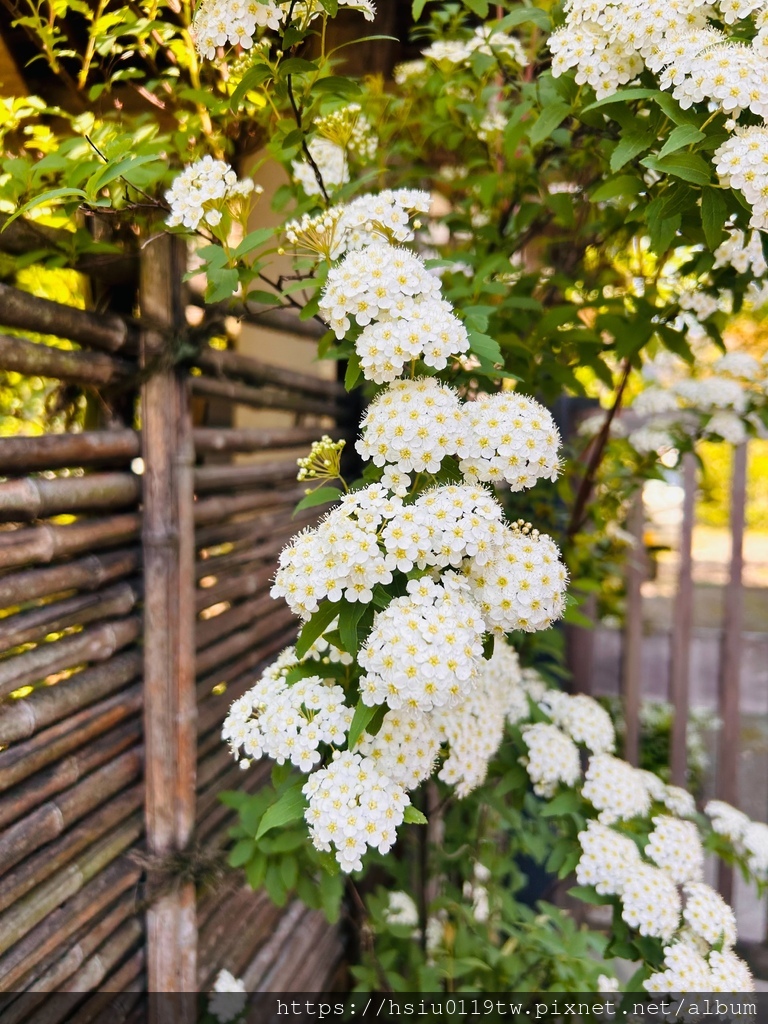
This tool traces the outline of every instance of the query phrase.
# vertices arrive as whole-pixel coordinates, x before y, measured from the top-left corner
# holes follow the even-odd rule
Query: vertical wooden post
[[[626,578],[626,618],[623,637],[622,691],[624,715],[626,725],[624,757],[631,764],[637,767],[639,760],[640,716],[643,624],[642,619],[642,585],[645,575],[645,552],[643,540],[644,518],[642,490],[635,497],[628,518],[629,531],[635,540],[635,546],[628,551]]]
[[[718,798],[738,806],[738,761],[740,730],[740,677],[743,622],[743,547],[745,522],[748,454],[747,442],[734,447],[730,503],[731,557],[729,581],[726,588],[723,627],[720,651],[719,676],[719,712],[722,723],[720,736],[717,779]],[[725,898],[731,902],[733,886],[733,869],[721,863],[719,867],[719,886]]]
[[[670,698],[673,706],[673,720],[671,744],[671,779],[674,784],[684,786],[686,782],[687,768],[687,750],[686,739],[689,710],[689,690],[690,652],[692,636],[693,608],[692,544],[695,508],[696,476],[696,461],[693,453],[686,453],[683,457],[683,484],[684,488],[683,517],[680,540],[678,585],[674,604],[671,646]]]
[[[167,357],[174,333],[183,324],[182,281],[185,247],[173,236],[161,235],[143,248],[140,279],[141,316],[149,324],[142,337],[142,365],[150,371],[142,389],[141,415],[144,468],[143,527],[144,581],[144,718],[146,761],[146,830],[149,853],[162,858],[187,848],[194,828],[196,768],[196,713],[194,665],[194,588],[193,463],[189,398],[184,375]],[[150,992],[196,992],[196,912],[194,884],[184,883],[155,901],[147,912],[147,944],[148,986]],[[163,1021],[193,1020],[194,997],[165,1005]]]

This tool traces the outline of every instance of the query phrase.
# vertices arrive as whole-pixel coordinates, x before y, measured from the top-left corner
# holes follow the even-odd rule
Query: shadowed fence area
[[[76,310],[0,285],[0,368],[82,387],[97,411],[119,391],[121,408],[136,411],[100,430],[0,439],[0,703],[0,992],[207,991],[223,966],[256,990],[320,991],[328,987],[341,961],[341,940],[322,917],[296,903],[279,910],[221,867],[232,812],[217,799],[222,790],[262,785],[266,772],[242,773],[219,737],[229,703],[253,685],[263,666],[295,636],[295,618],[268,593],[279,548],[313,516],[290,516],[301,491],[296,482],[296,455],[324,429],[346,430],[344,388],[331,381],[209,346],[200,332],[190,353],[183,284],[185,253],[178,241],[164,235],[142,248],[134,318]],[[235,404],[290,413],[292,425],[254,428],[206,425],[206,409],[215,399],[219,424]],[[23,333],[43,332],[78,343],[68,352],[25,338]],[[271,314],[256,321],[312,336],[312,326]],[[122,266],[136,272],[136,259],[109,268],[113,278]],[[121,288],[134,288],[127,270]]]

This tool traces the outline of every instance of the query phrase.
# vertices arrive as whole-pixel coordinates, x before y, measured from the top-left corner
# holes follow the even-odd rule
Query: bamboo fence
[[[297,903],[279,910],[230,870],[213,890],[199,890],[192,879],[194,864],[222,860],[233,816],[217,797],[224,788],[259,787],[266,772],[241,773],[219,738],[229,703],[254,683],[261,670],[295,636],[295,622],[285,607],[269,599],[270,580],[281,545],[314,516],[290,517],[300,491],[295,482],[295,456],[333,422],[342,435],[349,429],[345,393],[338,383],[203,345],[186,363],[174,362],[174,340],[185,331],[184,251],[173,238],[160,235],[135,256],[109,262],[82,260],[79,266],[105,287],[136,288],[136,319],[69,308],[0,284],[0,368],[76,385],[99,406],[138,407],[136,420],[89,431],[0,439],[0,992],[18,994],[4,1009],[3,1021],[23,1020],[45,993],[207,992],[220,968],[228,968],[254,990],[323,991],[337,971],[344,952],[337,931]],[[287,427],[240,429],[192,422],[205,400],[288,412],[294,421]],[[240,313],[251,321],[311,338],[318,330],[285,316],[245,307]],[[41,246],[37,231],[17,222],[0,242],[11,253]],[[77,343],[74,350],[57,349],[27,337],[37,331]],[[120,1012],[124,1020],[137,1011],[133,995]],[[258,455],[257,463],[232,462],[243,454]],[[59,237],[46,228],[45,244],[59,245]]]

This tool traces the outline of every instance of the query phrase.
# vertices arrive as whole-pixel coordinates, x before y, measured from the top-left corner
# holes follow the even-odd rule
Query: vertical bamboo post
[[[695,508],[696,476],[696,465],[695,454],[688,452],[683,457],[683,484],[684,488],[683,517],[680,540],[678,584],[673,610],[671,649],[670,695],[673,708],[673,720],[671,744],[671,779],[674,784],[684,786],[686,782],[687,768],[687,751],[686,740],[689,706],[690,649],[692,637],[693,605],[692,544]]]
[[[167,358],[171,335],[183,322],[181,283],[184,270],[184,246],[170,235],[161,235],[143,247],[140,276],[141,316],[148,325],[141,337],[142,365],[150,371],[142,389],[142,435],[144,468],[143,533],[145,607],[144,634],[144,724],[146,741],[146,830],[149,853],[162,858],[187,848],[195,825],[196,723],[194,644],[194,589],[193,456],[189,398],[184,375]],[[196,992],[196,910],[194,885],[185,883],[155,901],[147,912],[147,965],[149,992]],[[173,1001],[174,1023],[193,1019],[194,996],[189,1003]]]
[[[643,542],[644,516],[642,490],[635,497],[628,518],[628,528],[636,544],[628,552],[626,579],[626,618],[623,639],[622,692],[624,716],[626,725],[624,755],[629,764],[637,766],[639,762],[640,711],[642,654],[642,585],[645,575],[645,554]]]
[[[729,581],[726,588],[723,627],[720,651],[719,676],[719,712],[722,723],[719,747],[717,782],[718,798],[734,805],[738,805],[738,762],[740,723],[740,677],[743,622],[743,550],[746,504],[748,450],[746,442],[734,447],[730,502],[731,556]],[[721,863],[719,867],[719,887],[725,898],[731,902],[733,886],[733,869]]]

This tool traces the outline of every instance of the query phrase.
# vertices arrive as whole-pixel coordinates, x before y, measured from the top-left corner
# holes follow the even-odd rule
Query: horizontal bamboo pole
[[[134,918],[122,925],[62,988],[61,992],[93,992],[124,959],[129,952],[135,947],[142,937],[142,926],[138,919]]]
[[[104,619],[126,616],[134,609],[141,594],[140,582],[119,583],[93,594],[84,594],[40,606],[30,611],[0,619],[0,652],[25,643],[42,639],[46,636],[76,625],[83,626]]]
[[[282,482],[288,480],[296,480],[297,469],[296,460],[283,460],[250,465],[214,465],[198,467],[194,472],[195,491],[199,494],[219,491],[238,490]]]
[[[248,629],[240,630],[218,643],[210,646],[198,654],[196,665],[198,675],[206,674],[217,666],[221,666],[250,648],[255,648],[263,641],[288,627],[290,623],[296,621],[289,609],[279,607],[271,614],[265,615]]]
[[[223,428],[196,428],[193,432],[194,447],[198,456],[216,453],[250,453],[280,449],[303,447],[318,439],[320,431],[317,426],[303,427],[299,426],[284,428],[247,428],[241,429]]]
[[[234,543],[231,550],[226,554],[219,555],[214,553],[209,556],[200,558],[196,564],[196,575],[199,580],[206,577],[220,578],[229,572],[252,562],[273,563],[280,552],[287,542],[297,531],[296,523],[292,520],[281,527],[275,527],[269,538],[255,543],[245,542]]]
[[[0,334],[0,363],[6,371],[12,371],[28,376],[37,376],[87,385],[111,385],[126,378],[136,371],[136,365],[104,353],[75,351],[53,348],[45,344]]]
[[[0,325],[51,335],[77,342],[107,352],[116,352],[137,345],[125,320],[110,313],[94,313],[38,297],[4,284],[0,284]]]
[[[305,909],[298,901],[294,901],[285,908],[276,927],[264,936],[259,954],[252,961],[248,968],[249,983],[248,989],[252,991],[266,991],[262,983],[274,961],[280,948],[289,944],[291,936],[297,932],[306,913]]]
[[[317,520],[317,510],[310,510],[292,517],[293,505],[288,505],[273,512],[262,512],[258,515],[234,522],[217,522],[209,526],[197,528],[195,538],[196,547],[201,551],[224,544],[230,544],[236,547],[246,547],[260,540],[270,539],[277,528],[284,528],[292,524],[296,533],[308,524]]]
[[[111,832],[141,807],[143,796],[141,785],[135,785],[114,798],[66,832],[61,838],[27,859],[0,879],[0,911],[4,910],[37,886],[106,834]]]
[[[62,477],[53,479],[27,478],[0,483],[0,519],[25,521],[56,514],[98,510],[111,510],[135,504],[141,496],[141,480],[135,474],[114,472],[93,474],[81,477]]]
[[[329,399],[323,401],[298,394],[291,394],[278,391],[272,388],[258,388],[232,381],[194,375],[190,380],[192,393],[199,396],[225,399],[231,402],[259,409],[274,409],[306,414],[334,417],[339,410]]]
[[[217,582],[213,585],[197,590],[195,594],[196,611],[199,613],[221,602],[234,600],[264,592],[271,584],[274,573],[274,565],[264,566],[262,559],[237,567],[243,571],[225,573],[217,576]],[[196,627],[199,636],[200,627],[205,625],[206,620],[199,620]]]
[[[107,734],[85,746],[75,753],[58,762],[51,768],[36,774],[26,782],[13,788],[0,799],[0,829],[19,821],[42,803],[77,784],[92,771],[107,763],[126,750],[135,745],[141,738],[142,733],[139,721],[135,718],[118,726]]]
[[[83,558],[53,567],[24,570],[0,578],[0,607],[5,608],[72,590],[96,591],[105,584],[134,573],[140,567],[140,550],[136,548],[126,548],[100,555],[89,555]]]
[[[118,651],[138,638],[141,631],[141,620],[139,616],[132,616],[88,628],[81,632],[52,643],[45,643],[28,652],[0,662],[0,699],[16,690],[40,681],[47,676],[73,667],[85,662],[99,662],[108,660]]]
[[[264,893],[244,893],[240,891],[229,895],[217,909],[217,913],[211,916],[201,936],[202,953],[199,966],[199,983],[201,992],[211,990],[217,974],[223,968],[234,965],[243,950],[243,945],[250,946],[249,952],[253,955],[253,940],[263,942],[265,937],[279,921],[280,909],[273,906]],[[248,924],[248,929],[236,930],[231,927],[232,916],[241,913]]]
[[[40,688],[24,698],[16,700],[3,707],[3,713],[0,717],[0,745],[7,745],[29,737],[48,726],[63,722],[70,716],[121,690],[126,702],[133,701],[136,689],[123,689],[140,675],[142,664],[141,653],[137,650],[129,650],[113,657],[105,664],[86,669],[71,676],[62,684]]]
[[[31,1013],[35,1006],[45,1001],[45,993],[60,991],[62,985],[121,923],[133,914],[133,899],[129,896],[119,899],[101,919],[89,924],[74,936],[74,942],[62,956],[58,950],[38,966],[38,975],[30,984],[22,999],[4,1011],[3,1024],[27,1024],[27,1010]],[[31,993],[40,993],[39,999],[34,1001],[31,997]]]
[[[197,698],[202,711],[205,715],[207,702],[216,702],[225,701],[224,709],[228,708],[232,698],[228,697],[229,687],[239,683],[245,676],[252,679],[251,686],[255,683],[258,674],[273,660],[273,656],[292,643],[297,631],[297,620],[293,619],[282,631],[275,630],[270,637],[263,642],[230,661],[220,664],[209,674],[198,680],[197,687]],[[222,683],[228,684],[226,694],[213,694],[212,689]]]
[[[10,986],[24,983],[24,975],[33,983],[35,965],[53,949],[61,947],[72,932],[77,932],[84,921],[95,917],[104,904],[105,895],[108,903],[124,891],[126,870],[117,859],[142,834],[141,816],[137,813],[131,818],[28,896],[0,916],[0,951],[7,949],[6,955],[0,958],[0,971],[5,971],[5,976],[0,975],[0,990],[11,990]],[[17,962],[20,950],[26,954],[22,963]],[[52,934],[49,922],[60,927]],[[86,895],[92,896],[90,903],[83,900]],[[131,871],[134,883],[139,874]],[[31,945],[36,938],[39,945]]]
[[[103,997],[102,1005],[104,1012],[100,1018],[93,1020],[92,1024],[117,1024],[126,1019],[127,1012],[146,991],[146,982],[143,975],[146,965],[146,950],[141,946],[109,976],[99,989],[99,993],[121,993],[116,998],[111,995]],[[71,1022],[73,1024],[90,1024],[92,1022],[82,1019]],[[132,999],[127,993],[137,993]],[[117,1014],[113,1009],[117,1005]]]
[[[0,453],[0,473],[27,473],[38,470],[85,466],[107,463],[127,463],[140,454],[140,436],[136,431],[123,429],[111,431],[89,431],[78,433],[49,434],[37,437],[4,437]]]
[[[49,524],[0,532],[0,569],[49,563],[56,559],[128,542],[136,538],[140,530],[141,518],[138,513],[127,513],[119,515],[80,520],[72,525],[57,525]]]
[[[0,873],[7,870],[44,844],[57,838],[75,822],[135,781],[141,772],[143,761],[143,752],[141,748],[135,748],[118,757],[54,799],[38,808],[24,819],[6,830],[0,837]]]
[[[228,302],[205,307],[210,311],[220,310],[223,317],[232,316],[257,326],[305,339],[316,341],[326,333],[327,327],[315,317],[307,320],[301,320],[296,309],[292,307],[277,308],[273,305],[251,302]],[[192,295],[191,300],[194,304],[203,305],[202,299]],[[276,295],[276,304],[280,300]]]
[[[200,652],[235,632],[256,622],[273,609],[275,603],[267,592],[262,592],[260,596],[253,600],[244,602],[235,606],[211,619],[199,621],[196,630],[196,649]],[[245,577],[243,583],[258,582],[256,577]]]
[[[64,880],[57,876],[46,883],[46,893],[40,889],[31,895],[41,897],[42,911],[37,919],[40,924],[30,927],[28,923],[30,910],[24,923],[15,919],[17,904],[0,916],[0,924],[7,919],[12,923],[12,930],[6,939],[4,927],[0,927],[0,933],[8,951],[0,957],[0,991],[13,991],[23,987],[35,976],[37,965],[54,950],[59,949],[74,935],[93,921],[99,913],[136,885],[141,872],[140,868],[122,859],[110,864],[141,835],[141,822],[138,818],[125,823],[120,832],[112,835],[115,842],[110,851],[112,857],[103,866],[101,856],[91,857],[86,868],[84,863],[75,868],[75,886],[70,882],[66,892],[60,884]],[[71,879],[71,866],[65,874],[65,878]]]
[[[249,384],[259,386],[270,385],[285,389],[294,394],[305,393],[336,401],[346,396],[346,391],[340,382],[302,373],[283,367],[263,362],[235,351],[224,351],[206,348],[196,355],[194,361],[198,366],[215,377],[237,378]]]
[[[198,761],[197,770],[197,787],[199,791],[224,773],[230,766],[232,762],[232,754],[224,744],[219,744],[216,750]]]
[[[283,506],[288,514],[293,504],[303,498],[306,489],[299,487],[289,489],[284,488],[232,496],[219,496],[203,499],[195,503],[194,513],[195,525],[204,526],[243,513],[279,506]]]
[[[198,831],[203,839],[207,837],[213,829],[208,829],[207,823],[215,811],[218,817],[219,808],[223,810],[228,817],[234,822],[234,812],[220,801],[219,796],[221,792],[229,790],[240,790],[247,788],[249,792],[256,790],[268,782],[271,770],[271,763],[267,761],[254,765],[245,772],[240,768],[238,762],[230,756],[229,761],[222,773],[206,785],[200,786],[198,790],[197,807]]]
[[[141,687],[135,686],[93,706],[68,717],[24,742],[15,744],[0,752],[0,790],[4,791],[15,785],[75,750],[83,749],[96,738],[114,727],[140,710],[142,701]]]

